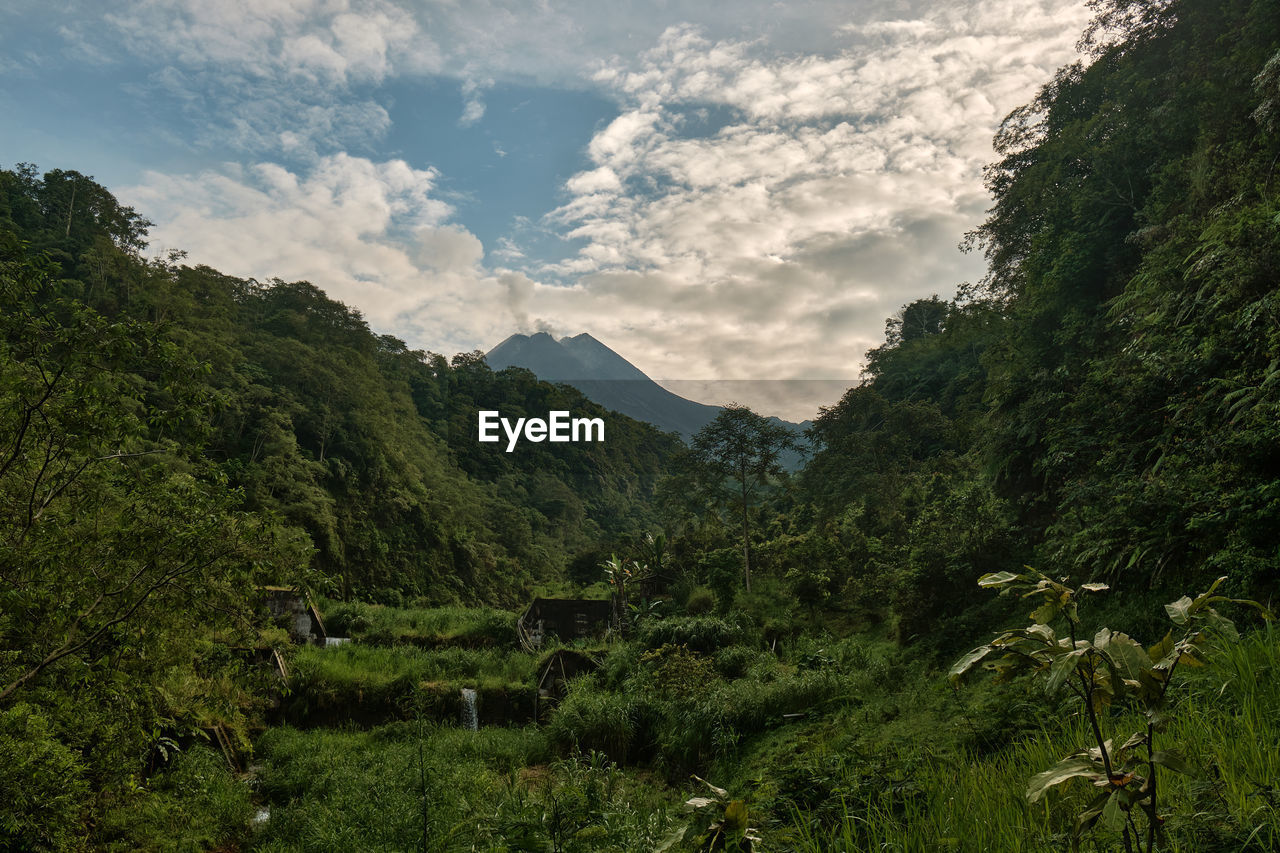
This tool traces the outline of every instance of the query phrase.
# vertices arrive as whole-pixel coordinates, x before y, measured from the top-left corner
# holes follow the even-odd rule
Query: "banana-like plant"
[[[952,666],[949,677],[956,684],[980,662],[1002,680],[1027,669],[1042,674],[1048,694],[1068,688],[1081,701],[1096,743],[1065,757],[1055,766],[1031,778],[1026,795],[1033,804],[1052,788],[1078,778],[1089,780],[1100,790],[1075,821],[1075,838],[1097,825],[1120,832],[1126,851],[1154,852],[1164,823],[1159,814],[1158,767],[1186,774],[1186,761],[1173,749],[1157,749],[1156,736],[1167,728],[1170,712],[1168,695],[1175,671],[1181,666],[1201,666],[1206,663],[1210,633],[1231,640],[1239,638],[1234,624],[1211,605],[1226,602],[1257,608],[1267,620],[1272,614],[1258,603],[1215,594],[1225,577],[1218,578],[1207,591],[1196,597],[1185,596],[1164,607],[1174,627],[1156,644],[1146,648],[1127,634],[1103,628],[1091,639],[1080,637],[1079,597],[1109,589],[1104,583],[1086,583],[1074,588],[1031,569],[1026,573],[998,572],[981,576],[979,585],[1036,602],[1029,627],[1001,632],[994,640],[967,653]],[[1115,738],[1104,737],[1100,714],[1107,706],[1124,701],[1133,703],[1146,718],[1146,726],[1116,745]],[[1145,833],[1140,832],[1134,814],[1145,816]],[[1065,635],[1060,635],[1051,625],[1064,622]]]
[[[750,853],[762,840],[758,831],[749,825],[749,814],[745,801],[731,798],[728,791],[694,775],[693,779],[705,785],[712,796],[694,796],[684,804],[694,812],[694,820],[691,824],[679,827],[656,848],[656,853],[664,853],[683,840],[691,830],[694,834],[694,843],[698,851],[736,851],[740,853]]]

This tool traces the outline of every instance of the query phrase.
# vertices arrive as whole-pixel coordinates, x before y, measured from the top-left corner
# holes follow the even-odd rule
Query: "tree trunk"
[[[742,542],[744,562],[745,591],[751,593],[751,572],[749,550],[748,496],[747,492],[746,471],[745,462],[740,467],[742,523]]]

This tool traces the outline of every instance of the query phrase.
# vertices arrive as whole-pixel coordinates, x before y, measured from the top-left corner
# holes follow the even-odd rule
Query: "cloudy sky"
[[[364,313],[372,327],[438,353],[490,348],[513,332],[591,333],[655,378],[673,380],[850,379],[858,377],[864,352],[881,341],[885,318],[905,303],[982,277],[983,260],[955,248],[990,203],[980,181],[995,125],[1069,60],[1089,14],[1081,1],[1065,0],[626,2],[562,0],[138,0],[132,2],[7,0],[0,16],[0,167],[26,162],[90,173],[155,223],[149,250],[186,249],[189,259],[244,277],[306,279]],[[832,399],[816,399],[776,413],[799,418]]]

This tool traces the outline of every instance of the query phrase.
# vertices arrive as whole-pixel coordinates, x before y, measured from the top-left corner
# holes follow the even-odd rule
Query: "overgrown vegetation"
[[[793,479],[776,465],[777,440],[736,409],[677,461],[678,440],[612,415],[609,442],[492,452],[470,439],[478,407],[516,417],[559,409],[600,414],[582,395],[519,370],[491,372],[477,353],[446,357],[410,350],[307,282],[239,280],[171,257],[143,259],[147,223],[83,174],[21,165],[0,174],[0,845],[7,849],[506,850],[1271,850],[1280,847],[1280,639],[1270,627],[1235,635],[1216,599],[1274,601],[1280,567],[1280,229],[1280,3],[1104,0],[1086,37],[1091,59],[1066,68],[1001,126],[988,182],[995,206],[970,241],[991,263],[983,283],[904,306],[868,358],[867,378],[815,420],[810,460]],[[619,596],[617,631],[571,651],[591,660],[566,688],[538,693],[552,651],[519,651],[514,609],[549,587]],[[271,583],[313,591],[340,646],[292,648],[254,590]],[[1009,678],[954,691],[945,671],[958,654],[998,628],[999,638],[962,658],[956,673],[993,661]],[[1036,607],[1026,628],[1024,608],[977,590],[985,585],[1024,587]],[[1077,613],[1076,596],[1106,587],[1095,607]],[[480,730],[457,724],[474,698]],[[1023,573],[1022,565],[1054,566],[1054,578]]]

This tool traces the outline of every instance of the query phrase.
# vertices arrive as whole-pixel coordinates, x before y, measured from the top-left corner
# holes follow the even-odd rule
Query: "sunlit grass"
[[[1182,681],[1172,724],[1158,738],[1158,748],[1176,748],[1186,755],[1194,771],[1186,776],[1164,771],[1160,777],[1161,814],[1167,816],[1168,851],[1247,850],[1267,851],[1280,848],[1280,816],[1276,786],[1280,771],[1280,639],[1273,630],[1262,630],[1219,650],[1211,667],[1190,672]],[[834,825],[820,826],[801,810],[795,814],[796,849],[806,851],[1058,850],[1067,847],[1074,819],[1095,790],[1079,781],[1031,806],[1024,795],[1029,778],[1093,741],[1086,722],[1077,714],[1015,741],[1005,751],[983,758],[927,758],[914,772],[910,797],[885,792],[861,802],[846,802],[842,817]],[[1120,739],[1145,727],[1144,719],[1133,713],[1119,713],[1107,722]],[[1083,838],[1083,850],[1119,850],[1120,836],[1099,831]]]
[[[485,608],[443,607],[394,607],[363,602],[344,602],[321,599],[319,603],[328,633],[332,636],[344,636],[369,644],[406,644],[428,646],[494,647],[499,648],[513,647],[517,642],[515,613]]]

